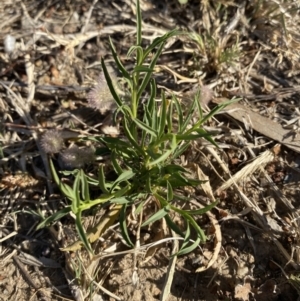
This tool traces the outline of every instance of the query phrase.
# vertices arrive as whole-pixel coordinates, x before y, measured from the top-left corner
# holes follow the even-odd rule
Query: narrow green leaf
[[[187,172],[187,170],[181,166],[180,165],[171,164],[164,166],[164,168],[163,169],[166,174],[172,174],[178,172],[185,172],[183,173]]]
[[[150,193],[153,191],[152,182],[152,181],[151,177],[147,177],[146,180],[146,190],[149,194]]]
[[[118,162],[117,157],[117,155],[115,151],[113,151],[111,157],[111,161],[114,168],[115,172],[119,175],[123,173],[123,170]]]
[[[168,105],[167,116],[166,115],[167,121],[167,127],[168,133],[173,133],[173,125],[174,109],[174,105],[173,98],[169,103]]]
[[[152,127],[152,120],[151,116],[152,117],[149,110],[147,105],[144,105],[143,108],[144,112],[144,116],[143,120],[147,126]]]
[[[159,157],[153,161],[150,162],[146,165],[149,167],[151,167],[157,165],[162,162],[168,159],[168,157],[172,154],[172,150],[168,150],[166,151]]]
[[[184,241],[183,241],[181,249],[184,249],[189,243],[191,234],[190,227],[189,223],[187,221],[187,227],[185,232]]]
[[[120,188],[119,186],[118,191],[117,189],[115,193],[114,191],[114,197],[117,198],[123,197],[125,194],[126,196],[129,190],[130,192],[131,186],[132,185],[128,184],[123,188]]]
[[[168,207],[169,205],[166,199],[161,195],[156,192],[153,193],[153,194],[158,201],[160,202],[162,208],[163,207]]]
[[[133,138],[134,136],[134,139],[142,150],[145,150],[141,147],[140,142],[140,141],[138,133],[138,128],[134,122],[133,123],[133,119],[136,119],[136,117],[128,118],[127,121],[129,121],[129,130],[132,135]]]
[[[124,118],[128,118],[130,121],[133,117],[133,113],[130,107],[128,106],[130,105],[124,104],[119,108],[119,112],[120,111],[124,114]]]
[[[123,125],[124,123],[124,131],[126,136],[134,148],[138,151],[141,156],[145,157],[146,155],[145,151],[139,146],[138,142],[137,142],[129,129],[127,120],[125,118]]]
[[[220,104],[219,104],[215,107],[205,116],[199,122],[196,123],[200,125],[199,126],[204,123],[215,115],[227,106],[231,104],[239,101],[241,99],[235,98],[234,99],[224,102]]]
[[[144,53],[144,61],[148,56],[149,54],[163,43],[164,43],[170,38],[174,36],[176,36],[186,34],[185,32],[179,31],[176,29],[175,29],[168,32],[164,35],[160,37],[154,39],[154,41],[148,47]],[[159,54],[160,56],[160,53]]]
[[[194,112],[196,107],[196,99],[194,99],[185,115],[186,117],[183,123],[182,128],[182,132],[186,131],[188,126],[189,125],[190,125],[192,117],[194,116]]]
[[[172,151],[176,151],[174,150],[176,149],[178,144],[177,141],[177,136],[173,134],[172,133],[171,147]]]
[[[203,231],[196,222],[192,216],[185,212],[187,211],[183,210],[171,205],[171,209],[183,216],[194,228],[196,230],[197,234],[201,240],[201,241],[205,242],[206,241],[206,237]]]
[[[200,245],[199,244],[201,240],[198,236],[196,240],[196,241],[191,244],[190,245],[191,238],[191,234],[190,225],[188,221],[187,223],[187,227],[186,232],[184,238],[184,240],[180,249],[177,253],[171,255],[174,256],[178,256],[186,254],[191,252]]]
[[[75,177],[77,176],[75,175],[77,175],[79,171],[78,169],[73,169],[75,170],[68,170],[60,171],[60,175],[61,174],[65,176],[71,176],[71,175]]]
[[[64,195],[65,196],[70,200],[73,201],[75,197],[76,197],[74,192],[72,188],[68,185],[63,183],[64,182],[60,182],[58,185],[60,190]]]
[[[119,183],[127,181],[135,176],[135,173],[131,170],[127,170],[122,172],[114,182],[112,186],[112,191]]]
[[[175,185],[176,187],[185,186],[197,186],[203,183],[203,181],[197,179],[193,179],[185,177],[179,173],[174,173],[176,174],[172,174],[172,176],[169,180],[172,184],[173,188]]]
[[[121,233],[121,234],[123,238],[129,246],[133,248],[134,246],[134,245],[131,240],[128,233],[126,221],[127,217],[126,212],[127,206],[128,205],[124,204],[121,209],[120,212],[119,222]]]
[[[148,66],[142,65],[138,66],[136,66],[133,70],[134,73],[139,72],[153,72],[153,69],[150,69]]]
[[[200,138],[204,138],[216,147],[218,148],[218,146],[216,142],[213,139],[210,133],[209,133],[204,129],[200,127],[199,127],[198,123],[185,133],[181,135],[177,135],[177,139],[180,141],[186,141],[190,140],[192,141]],[[195,134],[196,133],[198,134]]]
[[[126,197],[118,197],[116,198],[112,198],[110,201],[110,203],[121,204],[128,204],[130,200]]]
[[[172,137],[176,134],[172,133],[166,133],[160,137],[161,138],[156,140],[154,145],[157,146],[159,146],[160,149],[162,149],[161,147],[164,142],[169,142],[174,138]],[[167,147],[165,146],[163,146],[163,149]]]
[[[169,181],[167,181],[167,201],[170,202],[172,201],[174,196],[173,191],[172,185],[171,185]]]
[[[71,207],[69,206],[66,207],[58,211],[52,215],[48,217],[38,224],[36,229],[38,230],[45,227],[50,225],[52,223],[60,219],[64,216],[71,212]]]
[[[146,149],[147,148],[146,144],[150,143],[148,139],[149,135],[145,130],[141,131],[140,145],[142,149]],[[147,108],[147,106],[143,105],[144,109],[143,123],[147,126],[151,128],[150,121],[151,123],[151,117]],[[152,137],[151,134],[150,137]]]
[[[100,156],[102,157],[110,155],[110,151],[108,147],[104,146],[105,147],[97,147],[95,152],[95,156]],[[98,142],[99,144],[99,141]]]
[[[82,198],[84,202],[90,202],[89,186],[88,183],[87,178],[83,171],[84,170],[80,170],[81,176],[81,184]]]
[[[89,203],[82,204],[80,208],[78,208],[82,211],[87,210],[97,205],[106,203],[113,199],[121,198],[122,197],[130,190],[130,186],[128,185],[123,188],[118,187],[118,190],[115,192],[108,195],[101,195],[101,197],[93,200]]]
[[[106,143],[108,148],[116,153],[120,154],[125,157],[131,158],[140,156],[141,155],[137,153],[136,149],[133,148],[131,144],[124,141],[118,138],[111,142],[107,140],[106,142],[106,138],[108,139],[112,137],[106,137],[105,139],[104,137],[103,143]]]
[[[134,213],[137,215],[140,214],[144,206],[145,202],[146,201],[141,201],[137,208],[136,209]]]
[[[186,213],[192,215],[200,215],[204,214],[214,208],[218,203],[218,201],[212,203],[207,205],[203,208],[195,210],[186,210]]]
[[[93,254],[93,251],[89,242],[85,231],[82,225],[81,211],[80,211],[76,213],[76,221],[75,223],[76,229],[80,239],[88,252],[91,252],[89,253]]]
[[[138,57],[142,58],[143,56],[143,49],[142,47],[138,45],[133,45],[135,46],[131,46],[127,53],[127,56],[130,57],[133,52],[136,51],[137,57]],[[138,65],[142,63],[141,62],[137,62]]]
[[[190,144],[190,142],[186,142],[184,143],[180,146],[176,148],[172,156],[173,160],[181,156],[188,148]]]
[[[53,163],[51,159],[49,161],[50,167],[52,174],[53,178],[55,182],[58,186],[60,190],[68,199],[72,201],[75,197],[73,189],[68,185],[63,183],[60,179],[57,174]]]
[[[116,144],[118,146],[124,146],[125,148],[130,147],[130,144],[127,142],[119,138],[114,137],[110,137],[106,136],[108,137],[103,137],[100,139],[100,143],[101,142],[108,145],[111,148],[115,148]]]
[[[175,95],[172,95],[172,101],[174,104],[175,105],[178,116],[177,115],[178,119],[178,131],[176,132],[181,133],[183,130],[183,114],[182,110],[181,105]]]
[[[144,123],[138,119],[134,118],[136,119],[133,119],[133,122],[140,128],[145,131],[149,134],[155,137],[155,138],[157,137],[157,133],[150,127],[148,126]]]
[[[190,245],[184,248],[181,248],[176,254],[172,254],[172,256],[179,256],[184,255],[190,253],[199,246],[199,245],[201,241],[202,240],[198,237],[195,242],[194,242]]]
[[[119,182],[117,183],[121,182],[126,181],[134,177],[135,175],[135,173],[131,170],[127,170],[123,172],[118,178],[115,182],[115,183]]]
[[[123,78],[125,82],[126,82],[128,86],[130,96],[132,94],[133,86],[132,78],[128,79],[127,78]]]
[[[179,173],[172,173],[170,178],[168,179],[171,184],[174,188],[176,187],[189,186],[193,186],[188,180]]]
[[[140,99],[142,94],[146,88],[151,78],[152,74],[152,72],[147,72],[144,77],[138,91],[137,95],[137,99]],[[160,47],[157,52],[152,59],[151,64],[150,62],[149,68],[150,70],[154,70],[154,68],[159,57],[163,49],[164,45],[165,44],[161,44]]]
[[[99,168],[98,175],[98,185],[102,192],[108,194],[109,192],[109,191],[106,187],[105,183],[104,166],[102,163]]]
[[[153,108],[151,112],[152,122],[152,128],[155,130],[157,130],[158,126],[158,106],[157,102],[154,101]]]
[[[205,135],[204,138],[217,148],[219,148],[218,144],[217,144],[211,136],[212,135]]]
[[[165,218],[163,217],[169,213],[169,208],[165,207],[161,209],[154,214],[150,217],[149,218],[148,220],[144,222],[141,226],[142,227],[149,225],[150,223],[154,223],[154,222],[163,218]]]
[[[112,95],[117,104],[121,107],[123,104],[120,98],[115,89],[112,81],[108,71],[107,69],[103,58],[101,58],[101,63],[103,70],[106,81]]]
[[[147,103],[148,109],[150,113],[152,113],[154,109],[155,103],[155,98],[157,94],[157,92],[156,83],[154,79],[152,78],[150,81],[150,97]]]
[[[135,150],[136,149],[130,148],[126,149],[124,148],[120,148],[115,150],[116,155],[123,160],[124,164],[126,164],[131,161],[134,160],[140,156]]]
[[[173,221],[170,217],[171,216],[167,215],[164,217],[169,228],[171,229],[176,233],[182,237],[184,237],[184,233],[181,230]]]
[[[118,68],[122,74],[124,78],[130,79],[130,74],[129,74],[120,60],[118,55],[117,54],[116,50],[110,37],[109,38],[109,44],[111,51],[111,52],[116,63],[118,67]]]
[[[101,195],[101,197],[90,201],[89,203],[85,203],[81,204],[81,205],[78,211],[84,211],[89,209],[97,205],[106,203],[107,202],[111,200],[116,194],[111,194],[107,195]],[[121,190],[117,191],[120,192],[120,191]],[[122,190],[123,191],[126,189]]]
[[[192,217],[188,215],[189,216],[189,220],[191,224],[194,228],[196,230],[197,234],[201,241],[201,242],[205,242],[206,240],[206,236],[202,229],[199,226]]]
[[[192,134],[187,132],[187,133],[176,135],[177,140],[180,141],[192,141],[196,140],[200,138],[204,138],[208,140],[214,145],[216,145],[216,144],[211,137],[212,136],[203,129],[198,129],[193,131],[198,133]]]
[[[80,195],[80,174],[79,172],[76,176],[75,180],[73,184],[74,198],[72,201],[71,208],[73,213],[76,214],[78,212],[78,208],[79,208],[81,204]]]
[[[158,131],[158,137],[161,137],[164,132],[165,132],[165,128],[167,123],[167,116],[166,118],[167,110],[167,100],[166,100],[164,92],[162,90],[162,104],[160,108],[159,118]]]
[[[45,219],[44,216],[43,212],[39,209],[37,209],[37,211],[30,209],[27,210],[23,208],[20,210],[15,210],[14,212],[15,214],[22,213],[22,212],[28,214],[32,215],[38,218],[41,218],[43,220]]]

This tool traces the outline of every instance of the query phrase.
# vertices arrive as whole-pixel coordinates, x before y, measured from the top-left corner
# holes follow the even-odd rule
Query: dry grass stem
[[[274,151],[272,150],[267,150],[252,161],[251,163],[247,165],[229,179],[228,181],[221,185],[221,187],[217,189],[220,191],[220,192],[227,189],[233,185],[237,185],[238,182],[241,182],[246,179],[252,175],[258,170],[259,170],[265,166],[270,162],[274,160],[275,156]]]

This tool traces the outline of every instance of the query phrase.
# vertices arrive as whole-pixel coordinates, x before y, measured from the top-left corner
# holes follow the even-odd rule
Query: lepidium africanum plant
[[[182,202],[187,202],[176,192],[180,187],[201,185],[201,181],[190,178],[187,170],[176,163],[176,159],[189,147],[190,142],[196,139],[203,138],[215,145],[213,138],[201,127],[205,122],[226,105],[216,107],[207,114],[203,114],[199,100],[201,90],[195,97],[188,109],[184,110],[180,102],[175,96],[169,101],[162,91],[160,101],[156,101],[157,95],[157,88],[153,73],[154,68],[158,59],[162,53],[166,41],[170,38],[185,33],[173,30],[156,39],[146,48],[142,48],[142,27],[140,7],[137,0],[137,30],[136,45],[129,48],[128,55],[135,57],[135,67],[129,72],[122,63],[110,39],[110,47],[114,60],[129,90],[128,97],[122,98],[119,94],[103,60],[101,60],[103,71],[107,85],[116,105],[116,114],[121,121],[122,135],[115,137],[90,137],[102,150],[106,149],[110,153],[111,167],[116,174],[116,180],[110,181],[106,179],[104,167],[100,165],[98,178],[92,178],[87,176],[82,169],[70,171],[75,177],[73,187],[62,182],[56,172],[51,160],[50,164],[54,179],[61,191],[70,201],[69,205],[45,219],[39,224],[39,228],[44,227],[70,213],[75,217],[75,222],[80,241],[64,250],[77,250],[82,244],[93,255],[92,243],[118,218],[120,231],[125,242],[133,248],[134,244],[128,230],[126,212],[134,205],[136,215],[142,215],[144,206],[149,199],[156,203],[157,210],[147,219],[142,221],[142,227],[164,218],[169,228],[174,231],[184,239],[177,256],[190,252],[206,239],[205,234],[195,220],[195,216],[203,214],[207,211],[212,209],[215,203],[209,205],[203,209],[195,210],[185,210],[181,209]],[[83,212],[97,206],[104,206],[109,209],[107,215],[87,234],[82,224]],[[103,192],[97,199],[90,199],[90,186],[97,186]],[[172,219],[172,214],[176,214],[182,218],[185,229],[175,223]],[[196,123],[191,122],[196,110],[200,118]],[[150,91],[147,99],[143,104],[141,98],[147,95],[146,91]],[[175,125],[173,116],[178,116]],[[196,233],[196,238],[192,238],[192,233]],[[104,98],[97,101],[105,101]]]

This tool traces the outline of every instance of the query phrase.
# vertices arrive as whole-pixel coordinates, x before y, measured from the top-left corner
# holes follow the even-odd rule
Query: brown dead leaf
[[[224,110],[228,115],[237,120],[241,122],[245,120],[250,120],[252,126],[254,130],[266,136],[273,140],[277,141],[296,152],[300,153],[300,146],[299,141],[293,140],[293,136],[290,135],[291,131],[290,129],[283,128],[281,124],[276,122],[253,111],[249,108],[239,103],[233,103],[225,108]],[[275,156],[279,154],[280,148],[279,144],[273,150]],[[225,99],[214,99],[215,103],[219,104],[225,101]]]

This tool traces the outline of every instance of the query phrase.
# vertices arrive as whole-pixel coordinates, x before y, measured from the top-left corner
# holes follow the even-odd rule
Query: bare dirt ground
[[[197,220],[209,238],[199,249],[177,259],[169,300],[260,300],[297,301],[300,288],[298,277],[300,265],[299,240],[299,206],[300,144],[298,135],[300,115],[300,3],[292,0],[214,1],[189,0],[185,6],[175,0],[167,1],[141,0],[144,45],[171,29],[178,28],[193,34],[189,37],[172,38],[166,46],[155,71],[155,76],[160,88],[187,97],[191,91],[200,86],[213,92],[213,98],[209,104],[210,109],[225,99],[236,97],[242,99],[206,124],[214,131],[219,150],[196,142],[182,160],[195,170],[197,177],[209,180],[202,188],[187,192],[195,202],[206,202],[214,198],[219,200],[218,207]],[[35,230],[40,220],[38,213],[46,216],[67,203],[51,179],[47,157],[41,150],[39,142],[42,134],[51,129],[61,129],[69,145],[77,138],[101,133],[100,126],[104,116],[87,107],[86,94],[91,88],[101,71],[100,58],[104,57],[111,68],[115,68],[109,48],[108,37],[112,39],[125,66],[130,69],[132,61],[126,57],[127,50],[135,43],[136,1],[125,0],[25,1],[1,0],[0,7],[0,241],[0,300],[134,300],[166,300],[164,294],[167,290],[166,277],[173,246],[171,242],[163,243],[153,254],[145,253],[134,256],[121,244],[117,231],[110,230],[99,244],[98,250],[116,246],[115,255],[94,261],[95,279],[98,285],[90,286],[84,251],[64,252],[60,249],[76,240],[73,218],[69,217],[47,229]],[[162,225],[156,223],[144,231],[142,239],[146,243],[158,240]],[[86,223],[93,223],[92,217],[102,215],[101,211],[86,216]],[[86,166],[86,173],[95,174],[96,166]],[[134,259],[138,262],[138,270],[134,271]]]

